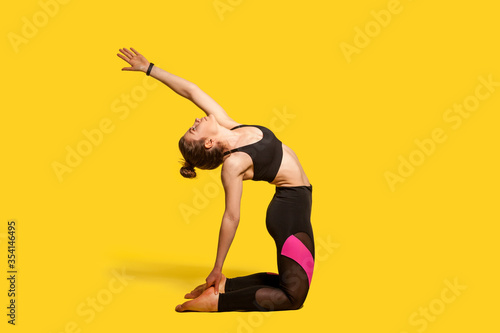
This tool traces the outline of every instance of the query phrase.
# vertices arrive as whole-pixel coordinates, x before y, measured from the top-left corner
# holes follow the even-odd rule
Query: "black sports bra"
[[[239,151],[247,153],[252,158],[254,169],[254,173],[253,180],[258,181],[265,181],[272,182],[275,178],[281,165],[283,154],[282,142],[276,137],[272,131],[265,127],[257,125],[240,125],[230,129],[233,130],[242,127],[251,126],[259,128],[262,131],[263,135],[262,139],[252,144],[250,144],[240,147],[225,152],[224,155]]]

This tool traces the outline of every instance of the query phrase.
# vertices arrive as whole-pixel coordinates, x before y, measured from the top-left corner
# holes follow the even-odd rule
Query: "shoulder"
[[[221,175],[221,179],[223,187],[227,195],[231,195],[235,193],[241,193],[242,189],[242,183],[244,179],[245,170],[249,169],[245,165],[242,158],[237,158],[237,156],[227,157],[222,166]]]
[[[227,157],[226,157],[222,165],[221,175],[223,179],[226,177],[237,177],[243,174],[249,167],[248,161],[247,160],[245,154],[231,154]]]

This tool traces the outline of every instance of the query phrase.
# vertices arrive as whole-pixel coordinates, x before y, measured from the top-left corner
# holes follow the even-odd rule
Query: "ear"
[[[212,139],[208,139],[208,137],[205,141],[205,148],[210,149],[215,143],[216,142]]]

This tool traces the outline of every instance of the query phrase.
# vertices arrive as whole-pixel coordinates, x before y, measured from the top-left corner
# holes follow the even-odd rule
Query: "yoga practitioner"
[[[222,164],[221,178],[225,194],[225,208],[220,229],[217,253],[214,268],[206,279],[206,283],[199,286],[184,296],[190,300],[175,307],[175,311],[243,311],[248,310],[261,311],[298,309],[302,306],[308,293],[313,271],[315,254],[313,232],[310,220],[312,199],[312,187],[295,153],[278,139],[270,130],[262,126],[241,124],[231,119],[222,107],[196,85],[156,66],[134,49],[123,48],[117,55],[131,66],[123,68],[124,71],[141,71],[165,84],[178,94],[190,100],[206,113],[206,117],[196,119],[194,123],[180,139],[179,148],[184,160],[184,165],[180,171],[182,176],[193,179],[196,175],[195,167],[201,169],[214,169]],[[244,180],[266,181],[276,186],[276,191],[267,209],[266,226],[277,247],[278,274],[272,273],[258,273],[244,277],[226,278],[222,273],[223,264],[233,239],[240,220],[240,204],[242,193],[242,184]]]

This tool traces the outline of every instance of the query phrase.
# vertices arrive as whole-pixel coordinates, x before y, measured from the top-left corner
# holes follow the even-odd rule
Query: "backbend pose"
[[[196,176],[195,167],[202,169],[214,169],[221,165],[221,178],[225,194],[225,208],[220,229],[216,260],[213,269],[206,279],[206,283],[198,286],[184,297],[191,300],[177,306],[175,311],[261,311],[298,309],[302,306],[308,293],[314,266],[314,239],[310,220],[312,199],[312,187],[295,153],[278,139],[270,130],[262,126],[241,124],[230,118],[225,110],[195,84],[155,66],[133,48],[129,49],[123,48],[117,55],[131,66],[121,69],[127,71],[141,71],[165,84],[178,94],[190,100],[206,113],[206,117],[196,119],[194,123],[180,139],[179,148],[184,160],[184,165],[180,171],[183,177],[192,178]],[[226,278],[222,273],[223,264],[235,234],[240,218],[240,204],[242,193],[242,184],[244,180],[266,181],[276,186],[276,191],[267,209],[266,222],[267,230],[276,242],[278,273],[258,273],[244,277]]]

